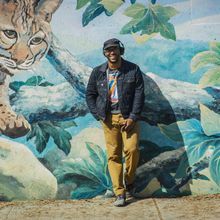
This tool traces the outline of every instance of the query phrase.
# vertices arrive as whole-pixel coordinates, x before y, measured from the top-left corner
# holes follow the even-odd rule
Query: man
[[[117,39],[113,38],[106,41],[103,46],[103,55],[107,58],[107,62],[94,68],[92,72],[88,83],[86,95],[86,100],[89,108],[94,117],[98,120],[100,120],[103,127],[105,137],[108,160],[108,167],[113,185],[113,190],[116,196],[115,206],[124,206],[126,198],[126,190],[128,191],[132,190],[136,170],[139,158],[138,140],[139,138],[139,127],[137,121],[139,119],[144,103],[144,84],[142,76],[142,73],[137,65],[125,60],[120,56],[124,54],[124,45]],[[125,160],[125,173],[124,177],[125,187],[123,183],[123,175],[122,152],[124,150]]]

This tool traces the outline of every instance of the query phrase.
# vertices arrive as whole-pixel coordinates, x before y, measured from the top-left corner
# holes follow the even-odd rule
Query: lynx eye
[[[39,37],[36,37],[32,39],[30,43],[33,45],[37,45],[41,43],[43,40],[43,39]]]
[[[16,31],[12,30],[5,30],[3,31],[5,35],[5,36],[11,39],[17,38],[17,34]]]

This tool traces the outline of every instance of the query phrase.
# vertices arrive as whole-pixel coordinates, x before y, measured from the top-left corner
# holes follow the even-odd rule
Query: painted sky
[[[129,4],[129,1],[118,9],[112,17],[108,17],[103,14],[95,19],[85,27],[82,27],[82,13],[86,9],[76,10],[76,0],[64,0],[64,1],[54,16],[52,22],[53,32],[62,40],[65,47],[75,54],[80,54],[101,47],[103,41],[112,37],[118,37],[125,43],[135,43],[133,37],[130,35],[120,35],[119,31],[130,19],[122,14]],[[164,5],[169,5],[175,7],[180,13],[171,20],[175,27],[178,40],[187,39],[202,41],[211,41],[215,40],[220,41],[220,0],[158,0],[157,2]],[[138,3],[147,4],[145,0],[137,0]],[[160,39],[160,36],[155,37]]]

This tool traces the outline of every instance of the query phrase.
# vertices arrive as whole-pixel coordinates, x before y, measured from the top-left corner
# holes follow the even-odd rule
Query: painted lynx
[[[63,0],[0,0],[0,133],[8,136],[14,138],[25,135],[30,130],[30,126],[23,116],[17,115],[12,109],[9,102],[9,97],[8,93],[10,77],[17,73],[20,70],[30,69],[33,65],[42,59],[46,54],[50,46],[52,36],[51,32],[50,23],[52,15],[61,4]]]

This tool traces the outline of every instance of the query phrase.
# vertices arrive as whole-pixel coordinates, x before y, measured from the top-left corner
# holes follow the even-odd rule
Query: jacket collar
[[[126,62],[127,61],[122,58],[121,59],[121,67],[119,69],[120,73],[126,73],[125,69],[126,71],[126,64],[125,66]],[[106,62],[102,64],[100,68],[100,70],[102,73],[106,73],[106,71],[108,67],[108,62]]]

